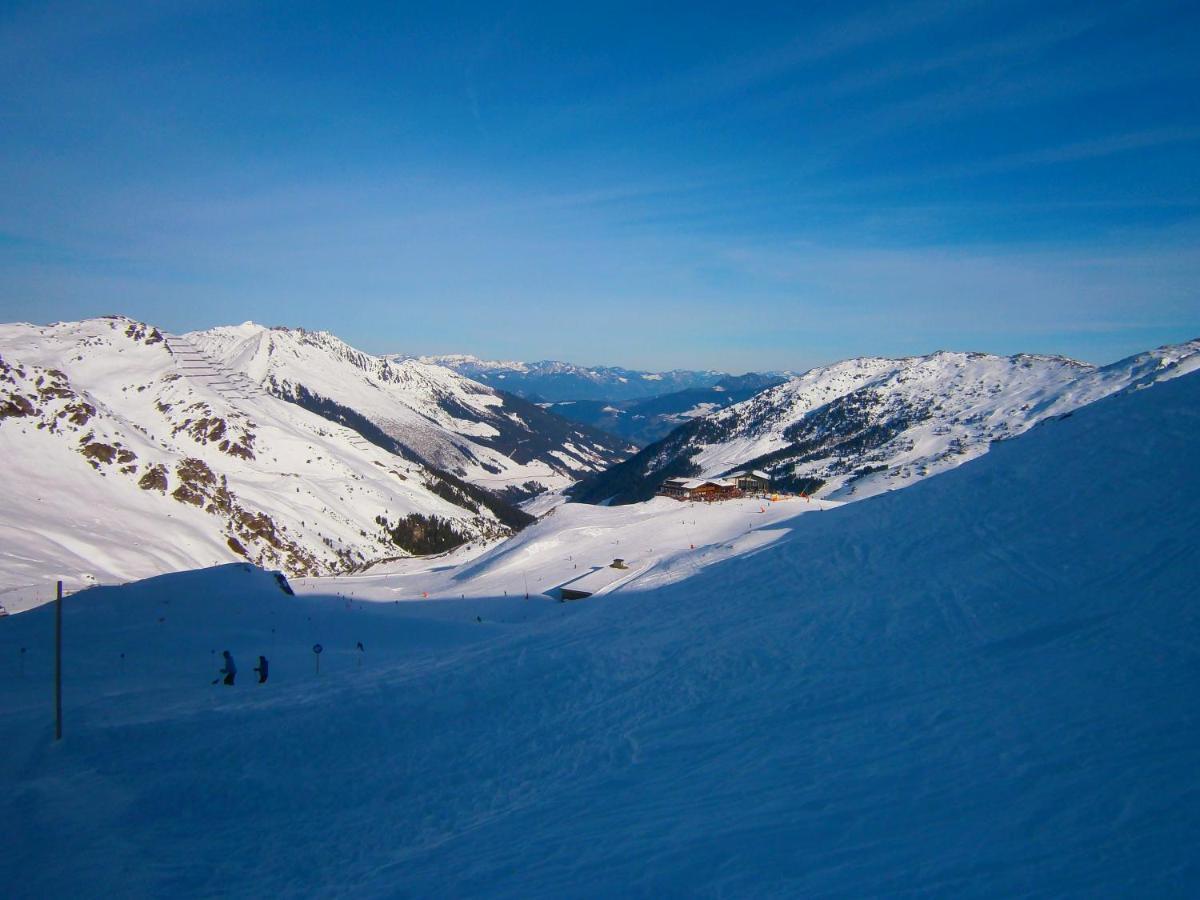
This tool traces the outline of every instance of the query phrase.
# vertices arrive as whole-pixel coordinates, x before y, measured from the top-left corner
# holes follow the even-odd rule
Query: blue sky
[[[445,352],[657,368],[796,369],[853,355],[922,353],[941,348],[1062,353],[1102,363],[1151,346],[1200,336],[1200,7],[1192,3],[929,2],[728,4],[257,3],[2,3],[0,18],[0,320],[46,321],[120,312],[179,331],[247,320],[327,329],[368,351]]]

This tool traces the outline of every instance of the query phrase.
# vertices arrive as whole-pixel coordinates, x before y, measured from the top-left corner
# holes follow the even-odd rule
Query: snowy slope
[[[282,595],[271,580],[233,567],[82,593],[66,602],[65,740],[50,745],[50,608],[0,620],[0,819],[12,825],[0,847],[7,896],[661,896],[1191,896],[1200,877],[1194,849],[1200,837],[1200,725],[1188,690],[1195,680],[1200,620],[1193,597],[1200,494],[1193,458],[1200,433],[1200,377],[1192,376],[1104,400],[1041,426],[936,480],[794,521],[786,539],[655,590],[627,586],[578,604],[504,597],[389,604]],[[208,686],[226,647],[244,667],[236,688]],[[272,681],[257,686],[248,672],[257,653],[272,657]],[[1129,473],[1128,490],[1113,491],[1112,472]],[[326,647],[317,676],[311,645]]]
[[[693,420],[629,460],[577,487],[572,496],[585,502],[628,502],[650,497],[665,478],[680,475],[715,476],[741,468],[764,469],[773,475],[778,486],[834,498],[870,496],[953,467],[986,452],[991,442],[1014,437],[1048,416],[1060,415],[1115,392],[1192,371],[1200,362],[1200,340],[1148,352],[1101,368],[1060,357],[1022,355],[1003,357],[977,353],[943,352],[905,359],[860,358],[814,369],[732,407]]]
[[[206,353],[272,393],[348,424],[362,419],[381,434],[374,438],[385,444],[396,443],[400,452],[516,500],[568,487],[584,475],[597,473],[627,455],[627,444],[606,434],[569,422],[536,406],[464,377],[444,367],[413,360],[386,359],[365,354],[327,333],[246,324],[189,334],[188,339]]]
[[[560,598],[559,587],[593,570],[608,567],[618,557],[625,562],[618,584],[641,588],[673,583],[732,557],[749,553],[787,537],[796,518],[804,513],[828,511],[842,505],[833,501],[794,498],[775,502],[744,499],[715,504],[681,503],[664,497],[634,506],[608,507],[574,504],[561,505],[514,537],[492,547],[473,546],[435,559],[409,559],[383,563],[362,573],[346,576],[293,579],[297,592],[351,596],[361,600],[391,601],[395,599],[516,596]],[[615,580],[604,593],[618,585]]]
[[[432,492],[439,480],[420,466],[379,449],[347,429],[259,391],[152,327],[119,317],[47,326],[9,325],[0,327],[0,459],[4,460],[5,498],[0,510],[0,603],[11,608],[46,597],[59,577],[73,587],[91,580],[117,581],[244,558],[294,574],[339,571],[403,552],[380,529],[376,516],[394,521],[413,513],[450,520],[465,537],[492,539],[511,532],[487,509],[449,502],[454,491]]]

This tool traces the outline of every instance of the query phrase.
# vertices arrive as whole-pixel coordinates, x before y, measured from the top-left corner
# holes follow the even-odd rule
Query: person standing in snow
[[[225,666],[219,671],[219,675],[224,675],[223,683],[229,686],[233,686],[235,682],[235,678],[237,671],[235,663],[230,651],[224,649],[223,654]]]
[[[259,665],[252,670],[260,675],[258,683],[262,684],[266,682],[268,678],[268,661],[265,656],[259,655]]]

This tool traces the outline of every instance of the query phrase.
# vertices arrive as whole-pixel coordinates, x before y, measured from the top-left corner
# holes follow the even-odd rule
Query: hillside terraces
[[[242,372],[238,372],[215,360],[184,336],[162,333],[167,348],[175,359],[177,367],[182,374],[205,388],[210,389],[229,402],[234,403],[268,396],[263,390]]]

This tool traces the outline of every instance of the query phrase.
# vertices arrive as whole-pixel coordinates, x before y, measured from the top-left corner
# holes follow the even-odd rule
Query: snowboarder
[[[237,669],[230,651],[223,650],[224,666],[219,672],[218,679],[214,680],[214,684],[223,679],[219,676],[224,676],[223,681],[225,685],[234,686]]]
[[[268,678],[268,661],[265,656],[259,655],[259,665],[251,671],[258,673],[259,679],[258,683],[262,684],[266,682]]]

